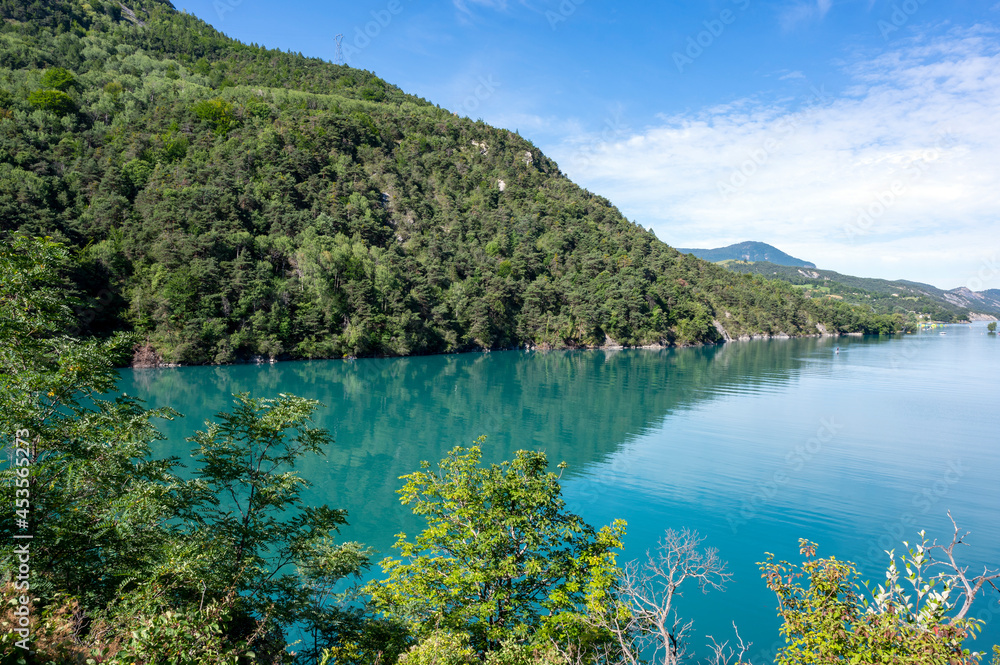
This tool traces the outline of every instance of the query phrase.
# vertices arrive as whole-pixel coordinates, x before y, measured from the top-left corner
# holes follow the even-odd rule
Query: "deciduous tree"
[[[473,647],[480,652],[495,651],[510,637],[527,642],[539,629],[554,638],[580,624],[584,612],[609,604],[616,571],[615,559],[625,527],[621,520],[597,531],[564,507],[558,475],[548,471],[548,460],[543,452],[519,451],[514,460],[481,467],[483,438],[470,448],[456,447],[435,469],[425,461],[420,471],[404,477],[406,484],[400,491],[402,502],[427,519],[428,527],[411,542],[401,533],[395,546],[400,558],[387,558],[381,563],[387,578],[368,587],[376,607],[406,621],[416,635],[426,635],[438,628],[470,634]]]

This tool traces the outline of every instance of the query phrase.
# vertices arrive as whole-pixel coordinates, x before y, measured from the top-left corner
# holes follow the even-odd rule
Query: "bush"
[[[217,98],[210,100],[204,100],[197,103],[192,107],[192,111],[200,118],[211,124],[215,132],[224,135],[237,126],[238,122],[233,105],[227,101]]]
[[[469,635],[457,634],[445,631],[435,631],[422,641],[400,657],[398,661],[399,665],[477,665],[478,661],[475,653],[469,645]]]
[[[56,113],[60,115],[65,115],[76,111],[76,106],[72,99],[64,92],[57,90],[38,90],[30,93],[28,97],[28,102],[33,106]]]
[[[46,70],[41,77],[41,85],[45,88],[52,89],[64,92],[78,86],[77,82],[73,74],[67,70],[61,67],[54,67]]]

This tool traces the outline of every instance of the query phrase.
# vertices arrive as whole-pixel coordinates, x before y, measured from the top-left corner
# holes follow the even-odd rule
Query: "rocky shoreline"
[[[506,348],[474,348],[442,354],[418,354],[397,357],[413,357],[419,355],[453,355],[459,353],[489,353],[493,351],[523,350],[528,351],[583,350],[595,350],[616,351],[633,349],[654,350],[663,350],[671,348],[691,348],[703,346],[715,346],[735,342],[770,340],[780,340],[850,336],[863,337],[865,333],[830,333],[821,324],[817,324],[818,333],[806,334],[788,334],[783,332],[774,334],[746,334],[734,337],[719,326],[719,331],[723,339],[713,343],[689,343],[673,344],[665,342],[641,345],[623,345],[607,336],[605,344],[598,345],[556,346],[548,344],[528,345]],[[161,356],[147,343],[137,347],[132,361],[128,367],[135,369],[155,369],[199,366],[164,362]],[[254,355],[244,360],[226,364],[214,364],[209,366],[242,365],[254,364],[259,365],[306,360],[288,357],[273,357]],[[338,358],[313,358],[308,360],[357,360],[359,356],[345,356]],[[383,358],[391,356],[360,356],[361,357]]]

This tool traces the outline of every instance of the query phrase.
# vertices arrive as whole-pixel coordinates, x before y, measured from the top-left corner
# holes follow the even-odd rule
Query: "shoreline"
[[[880,337],[884,336],[858,332],[840,333],[828,333],[824,328],[823,332],[790,335],[785,333],[742,335],[734,338],[727,334],[724,339],[712,343],[624,345],[614,343],[599,345],[564,346],[558,347],[545,344],[495,348],[489,349],[480,347],[457,351],[412,354],[403,356],[374,355],[368,356],[348,356],[324,358],[301,358],[253,356],[247,360],[229,363],[186,364],[182,363],[131,364],[122,366],[117,369],[150,370],[190,367],[219,367],[253,365],[272,365],[280,363],[329,360],[350,361],[362,359],[394,359],[433,356],[499,352],[504,351],[530,351],[534,352],[599,350],[610,351],[633,350],[659,350],[693,348],[724,345],[730,343],[755,341],[851,337]],[[972,322],[965,322],[945,325],[971,325]],[[901,336],[908,333],[898,332],[891,336]]]

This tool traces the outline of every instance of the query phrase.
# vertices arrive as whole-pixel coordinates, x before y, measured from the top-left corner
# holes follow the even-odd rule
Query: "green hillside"
[[[670,344],[715,342],[725,334],[815,334],[817,322],[842,331],[893,332],[902,321],[834,302],[807,298],[787,284],[739,274],[677,252],[625,218],[608,201],[573,184],[531,142],[517,134],[458,116],[400,91],[371,73],[231,40],[201,21],[160,1],[106,2],[0,0],[0,230],[7,239],[17,232],[51,236],[75,249],[64,268],[67,289],[84,299],[77,311],[81,333],[103,335],[117,329],[136,329],[164,362],[222,363],[258,357],[303,358],[426,353],[531,345]]]
[[[925,315],[937,321],[952,322],[968,320],[971,311],[991,316],[1000,316],[1000,300],[995,292],[987,291],[976,293],[964,288],[947,291],[925,284],[903,280],[890,280],[856,277],[827,270],[798,268],[765,262],[735,262],[725,262],[726,267],[736,272],[784,280],[802,290],[804,294],[813,297],[837,298],[849,303],[867,307],[880,314]]]

